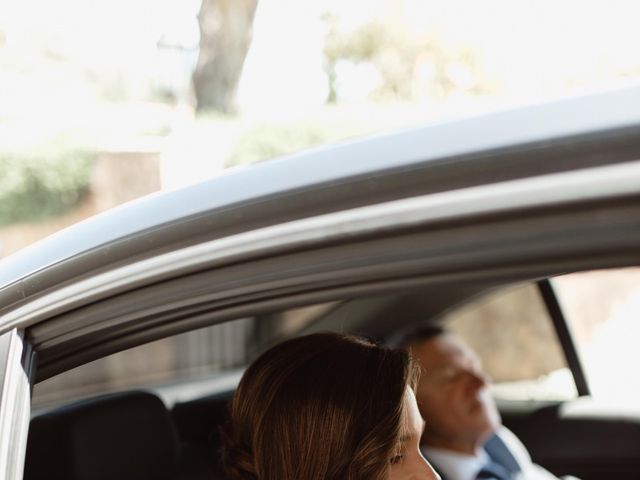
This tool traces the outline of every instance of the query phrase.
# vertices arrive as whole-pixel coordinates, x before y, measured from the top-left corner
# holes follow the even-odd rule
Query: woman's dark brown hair
[[[320,333],[288,340],[263,353],[245,372],[231,404],[231,421],[223,432],[225,469],[229,480],[381,480],[385,478],[400,435],[404,414],[403,401],[407,386],[414,388],[418,371],[406,351],[381,347],[361,338],[331,333]]]

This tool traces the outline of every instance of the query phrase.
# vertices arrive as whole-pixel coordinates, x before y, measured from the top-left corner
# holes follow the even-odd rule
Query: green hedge
[[[324,125],[308,124],[304,125],[258,125],[241,135],[226,162],[227,166],[232,166],[244,164],[250,164],[313,147],[335,139],[336,135]]]
[[[45,158],[37,154],[12,153],[0,152],[0,226],[27,221],[37,221],[63,213],[78,203],[89,190],[90,176],[95,154],[87,150],[75,149],[52,154]]]
[[[397,118],[389,118],[388,110],[374,110],[376,115],[372,115],[370,110],[357,110],[339,109],[331,108],[315,119],[294,123],[257,124],[243,132],[239,137],[226,160],[226,165],[231,166],[254,163],[307,149],[375,133],[381,131],[397,128]],[[382,118],[378,118],[377,113],[381,114]]]

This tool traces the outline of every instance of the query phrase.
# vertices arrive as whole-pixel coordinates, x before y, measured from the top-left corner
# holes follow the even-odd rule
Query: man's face
[[[423,370],[417,392],[417,398],[419,409],[426,422],[426,428],[423,442],[433,446],[471,453],[481,446],[498,427],[500,423],[499,415],[487,387],[487,379],[474,352],[453,335],[445,333],[424,341],[414,343],[410,347],[412,354],[421,365]]]

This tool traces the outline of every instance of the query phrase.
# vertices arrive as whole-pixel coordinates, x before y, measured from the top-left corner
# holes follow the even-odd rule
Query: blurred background
[[[0,258],[84,218],[155,191],[173,189],[284,154],[350,138],[623,86],[640,81],[638,2],[617,0],[607,2],[498,0],[470,1],[388,0],[351,1],[341,0],[108,0],[20,0],[0,3]],[[638,277],[624,272],[620,281],[565,281],[565,300],[578,309],[594,282],[603,297],[609,287],[619,300],[607,303],[609,310],[577,309],[577,319],[599,311],[598,319],[577,323],[577,332],[589,345],[598,326],[638,297]],[[608,342],[619,342],[608,329]]]
[[[607,2],[496,0],[482,1],[370,0],[365,10],[360,2],[295,0],[95,0],[21,0],[0,4],[0,256],[4,256],[80,218],[159,189],[172,189],[219,174],[225,168],[241,166],[328,142],[618,86],[640,79],[640,30],[636,28],[637,2],[616,0]]]

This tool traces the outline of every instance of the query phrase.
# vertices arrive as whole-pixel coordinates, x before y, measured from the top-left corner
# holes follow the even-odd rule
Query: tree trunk
[[[251,42],[253,20],[258,0],[203,0],[198,18],[200,29],[200,48],[198,60],[193,76],[193,82],[198,111],[213,110],[228,113],[234,111],[234,100],[243,65]]]

